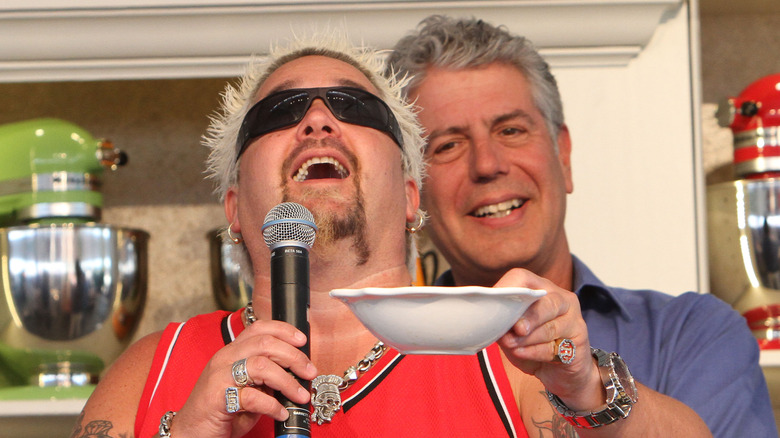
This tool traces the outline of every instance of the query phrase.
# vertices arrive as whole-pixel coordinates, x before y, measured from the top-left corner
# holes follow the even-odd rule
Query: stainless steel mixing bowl
[[[711,292],[731,305],[746,316],[753,332],[760,340],[780,340],[780,286],[780,179],[759,179],[755,180],[741,180],[709,186],[707,191],[709,263]]]
[[[27,375],[30,383],[40,385],[76,385],[94,381],[101,364],[108,365],[127,347],[143,310],[147,289],[147,248],[149,235],[144,231],[94,224],[55,224],[0,228],[0,247],[3,296],[0,301],[0,356],[5,356],[6,367],[0,359],[0,370],[7,375]]]
[[[220,228],[207,233],[210,250],[210,269],[213,293],[219,309],[234,311],[245,306],[251,299],[253,286],[246,282],[241,274],[239,264],[232,254],[232,243],[223,241]]]

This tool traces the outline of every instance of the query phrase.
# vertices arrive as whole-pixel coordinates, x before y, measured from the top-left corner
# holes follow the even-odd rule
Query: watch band
[[[554,394],[547,392],[548,399],[559,414],[569,423],[576,427],[589,429],[596,428],[610,424],[620,419],[627,417],[630,412],[630,407],[625,411],[617,407],[611,408],[607,406],[603,409],[597,412],[583,411],[574,411],[570,409]]]
[[[608,353],[602,350],[590,347],[593,357],[597,359],[600,373],[607,392],[606,406],[597,411],[574,411],[567,407],[558,396],[546,391],[548,399],[555,410],[569,423],[576,427],[590,429],[610,424],[629,415],[633,405],[637,400],[635,383],[625,364],[617,353]]]

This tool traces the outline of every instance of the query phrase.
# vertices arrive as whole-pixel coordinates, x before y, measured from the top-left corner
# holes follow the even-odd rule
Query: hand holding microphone
[[[316,227],[312,213],[302,205],[291,202],[284,202],[272,208],[266,216],[262,228],[264,239],[271,252],[270,266],[271,270],[271,293],[272,319],[290,323],[306,335],[307,343],[299,349],[310,357],[308,310],[310,305],[309,266],[308,252],[315,241]],[[311,436],[310,431],[309,406],[296,404],[277,392],[277,398],[286,408],[290,415],[286,422],[275,422],[275,436],[294,438]],[[302,386],[310,390],[310,382],[296,378]]]

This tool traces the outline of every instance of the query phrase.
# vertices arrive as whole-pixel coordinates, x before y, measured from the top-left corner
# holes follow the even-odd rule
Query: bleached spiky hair
[[[302,57],[316,55],[329,57],[346,62],[361,71],[378,91],[378,95],[387,103],[398,121],[403,137],[403,167],[406,175],[421,185],[423,168],[422,153],[424,142],[421,136],[422,131],[411,106],[407,104],[401,96],[401,91],[407,80],[394,78],[388,79],[383,76],[384,59],[379,52],[365,47],[354,46],[338,34],[332,34],[327,38],[297,38],[287,47],[273,46],[268,56],[256,59],[246,69],[237,86],[228,83],[222,97],[222,105],[217,114],[212,117],[207,133],[203,138],[203,144],[210,149],[207,174],[216,181],[216,193],[223,202],[228,188],[236,184],[238,177],[238,168],[236,143],[239,130],[244,117],[256,100],[257,91],[268,77],[282,65]]]
[[[258,90],[269,76],[283,65],[301,57],[316,55],[330,57],[347,63],[360,70],[378,91],[378,96],[384,100],[395,116],[402,132],[402,165],[405,176],[412,178],[421,188],[423,173],[423,146],[422,129],[417,120],[412,106],[407,104],[402,97],[402,90],[408,79],[383,76],[384,58],[378,51],[362,46],[352,45],[345,34],[337,31],[308,37],[295,37],[287,46],[273,45],[268,56],[255,58],[247,67],[237,85],[228,84],[223,94],[221,107],[212,118],[207,132],[203,137],[203,144],[210,149],[206,172],[209,178],[214,179],[219,200],[223,203],[228,189],[238,183],[237,138],[243,119],[248,111],[256,102]],[[413,237],[409,233],[407,262],[411,271],[416,259],[416,247]],[[244,254],[236,254],[239,260],[249,261],[244,245],[240,245]],[[244,273],[251,275],[251,270],[244,269]]]

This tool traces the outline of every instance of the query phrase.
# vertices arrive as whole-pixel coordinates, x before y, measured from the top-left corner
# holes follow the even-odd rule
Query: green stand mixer
[[[128,157],[109,142],[95,139],[85,130],[71,123],[55,119],[37,119],[0,126],[0,317],[0,399],[83,398],[90,394],[100,374],[128,345],[142,312],[146,295],[148,232],[99,224],[103,198],[100,188],[103,171],[108,168],[113,170],[126,163]]]

